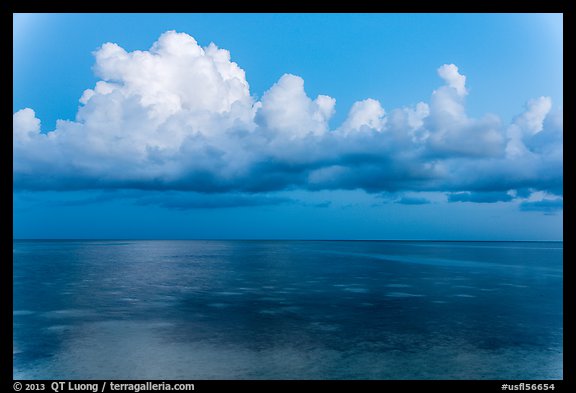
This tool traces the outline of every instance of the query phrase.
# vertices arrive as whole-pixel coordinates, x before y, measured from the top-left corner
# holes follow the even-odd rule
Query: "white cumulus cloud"
[[[304,89],[304,81],[301,77],[285,73],[263,96],[259,110],[259,117],[261,125],[271,131],[277,131],[290,138],[299,138],[309,134],[320,135],[328,130],[328,121],[334,112],[335,99],[324,95],[319,95],[315,100],[311,100],[307,95]]]
[[[36,118],[34,110],[29,108],[25,108],[17,112],[13,115],[13,131],[14,139],[15,143],[20,143],[28,141],[40,132],[40,120]]]
[[[356,102],[352,106],[348,115],[348,117],[343,124],[341,128],[343,131],[348,132],[355,130],[369,129],[378,131],[382,131],[386,123],[386,114],[379,101],[369,98],[365,100]]]
[[[465,85],[466,83],[466,76],[460,74],[457,66],[453,64],[446,64],[441,66],[438,70],[438,75],[446,82],[447,86],[456,90],[456,92],[459,96],[463,96],[468,93]]]
[[[303,78],[286,73],[259,98],[252,95],[244,71],[232,59],[230,53],[212,43],[203,48],[188,34],[167,31],[147,50],[127,51],[116,43],[105,43],[95,51],[95,73],[101,79],[79,97],[81,105],[74,120],[58,120],[54,130],[41,130],[41,123],[31,108],[25,108],[13,114],[14,186],[15,190],[115,189],[170,190],[248,195],[264,191],[292,189],[363,189],[370,192],[433,191],[464,192],[469,201],[493,201],[514,190],[546,191],[551,195],[562,195],[562,115],[553,110],[551,99],[543,96],[528,102],[526,110],[506,126],[495,114],[473,119],[466,112],[466,78],[454,64],[444,64],[436,71],[444,83],[433,91],[429,101],[385,111],[380,102],[370,98],[353,103],[343,124],[329,126],[336,107],[336,100],[328,95],[308,96]],[[405,199],[406,203],[423,202]]]

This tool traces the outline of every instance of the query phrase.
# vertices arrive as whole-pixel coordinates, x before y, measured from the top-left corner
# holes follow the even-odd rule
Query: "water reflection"
[[[216,241],[160,241],[100,242],[14,242],[14,378],[141,379],[357,379],[562,379],[562,244],[516,243],[448,243]]]

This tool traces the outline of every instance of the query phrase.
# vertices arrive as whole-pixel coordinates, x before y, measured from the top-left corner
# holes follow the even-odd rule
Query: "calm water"
[[[217,241],[14,241],[14,378],[79,379],[562,379],[562,243],[385,242]]]

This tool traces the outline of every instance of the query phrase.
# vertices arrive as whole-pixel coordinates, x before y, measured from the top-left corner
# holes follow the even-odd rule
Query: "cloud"
[[[515,125],[519,127],[526,132],[533,135],[543,130],[543,122],[550,111],[552,107],[552,103],[550,97],[539,97],[539,98],[531,100],[526,104],[526,111],[516,118]]]
[[[249,199],[266,204],[271,200],[252,198],[263,192],[286,190],[364,190],[372,193],[441,191],[450,193],[451,201],[465,198],[479,202],[515,190],[543,191],[561,196],[563,184],[563,134],[562,113],[554,110],[550,97],[540,97],[528,102],[525,110],[506,126],[495,114],[472,119],[466,112],[467,80],[455,64],[443,64],[437,71],[444,83],[432,92],[429,102],[386,110],[379,101],[370,98],[354,103],[342,124],[331,127],[330,121],[335,111],[336,100],[328,95],[308,96],[303,78],[286,73],[259,98],[252,95],[244,70],[233,61],[229,52],[212,43],[203,48],[188,34],[167,31],[148,50],[126,51],[116,43],[106,43],[94,52],[97,84],[83,92],[75,119],[57,121],[55,130],[43,130],[32,109],[25,108],[13,114],[14,190],[41,190],[126,189],[183,191],[200,195],[229,193],[238,203]],[[183,198],[173,206],[195,205]],[[235,204],[222,198],[220,205]]]
[[[510,157],[515,157],[528,154],[530,150],[526,144],[544,129],[544,122],[552,107],[552,103],[550,97],[539,97],[539,98],[531,100],[526,104],[526,110],[515,119],[513,123],[509,126],[507,131],[508,141],[506,148],[506,154]]]
[[[237,193],[211,194],[205,194],[190,192],[173,192],[167,193],[163,192],[162,194],[154,193],[142,196],[137,200],[136,204],[141,205],[153,205],[176,210],[209,209],[234,208],[256,206],[279,205],[293,202],[291,199],[283,197]]]
[[[431,203],[428,199],[420,197],[416,197],[404,196],[394,202],[397,203],[407,205],[420,205],[427,204]]]
[[[34,110],[28,108],[19,111],[13,115],[13,136],[15,141],[22,142],[27,142],[37,134],[40,132],[40,120],[36,118]]]
[[[313,102],[307,95],[304,89],[304,81],[301,77],[285,73],[264,95],[258,106],[258,124],[269,131],[281,133],[290,139],[304,137],[310,134],[321,135],[328,130],[328,121],[334,112],[335,100],[329,96],[319,95]]]
[[[511,201],[513,197],[511,193],[505,192],[496,191],[492,192],[462,192],[452,193],[448,195],[448,202],[463,202],[486,203],[507,202]]]
[[[288,196],[282,195],[239,193],[227,193],[211,194],[192,192],[173,191],[139,190],[106,190],[98,192],[87,192],[83,191],[67,192],[64,197],[59,191],[24,192],[18,193],[19,199],[29,203],[52,207],[69,207],[82,206],[120,201],[127,201],[132,204],[147,206],[159,206],[165,208],[179,210],[206,209],[233,208],[255,206],[270,206],[284,204],[296,203],[297,201]]]
[[[438,74],[446,83],[447,87],[454,89],[459,96],[463,96],[467,94],[467,90],[465,86],[466,82],[466,76],[460,74],[457,66],[453,64],[446,64],[441,66],[438,70]]]
[[[230,61],[230,53],[211,44],[205,48],[201,48],[192,36],[171,31],[162,35],[148,51],[136,51],[129,53],[115,43],[107,43],[94,53],[96,61],[94,69],[97,76],[104,81],[93,91],[88,90],[82,97],[85,104],[97,96],[105,96],[116,93],[122,98],[135,98],[140,106],[145,108],[149,118],[158,122],[164,121],[174,114],[185,112],[201,124],[206,117],[233,113],[239,115],[238,106],[250,110],[252,103],[244,71],[235,63]]]
[[[353,103],[347,118],[340,129],[345,132],[358,131],[363,129],[370,130],[382,131],[386,123],[385,112],[380,103],[376,100],[370,98],[365,100]]]
[[[555,198],[553,199],[545,199],[537,201],[525,201],[520,204],[520,210],[525,211],[532,211],[543,212],[547,214],[552,214],[562,210],[563,208],[563,198]]]

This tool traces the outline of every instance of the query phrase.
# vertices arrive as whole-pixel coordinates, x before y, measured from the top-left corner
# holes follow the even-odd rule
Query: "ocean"
[[[13,241],[13,333],[14,379],[407,379],[563,379],[562,282],[563,242],[295,241],[93,241]]]

